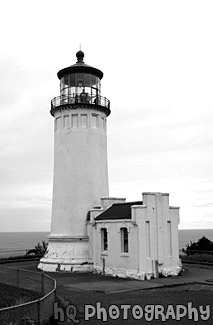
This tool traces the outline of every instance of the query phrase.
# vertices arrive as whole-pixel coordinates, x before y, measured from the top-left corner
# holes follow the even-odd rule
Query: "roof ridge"
[[[112,204],[112,206],[115,205],[128,205],[132,204],[133,205],[135,203],[139,204],[143,204],[143,201],[132,201],[128,202],[117,202]]]

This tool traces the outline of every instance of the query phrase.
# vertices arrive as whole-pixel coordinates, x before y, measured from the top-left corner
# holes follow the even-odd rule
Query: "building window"
[[[128,231],[126,227],[122,227],[120,232],[121,234],[121,252],[124,253],[128,253],[129,249],[128,248]]]
[[[106,228],[102,228],[101,231],[101,250],[104,251],[108,250],[108,237],[107,230]]]

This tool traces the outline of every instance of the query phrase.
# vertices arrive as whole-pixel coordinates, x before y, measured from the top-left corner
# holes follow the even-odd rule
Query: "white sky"
[[[50,231],[53,170],[53,117],[49,114],[51,98],[59,95],[59,81],[56,74],[59,70],[76,62],[75,55],[80,45],[85,54],[85,63],[100,69],[105,73],[102,82],[102,94],[111,100],[111,114],[108,119],[108,156],[110,191],[110,196],[123,196],[130,200],[140,200],[142,191],[170,192],[170,205],[180,206],[180,228],[213,228],[213,65],[213,1],[192,1],[112,0],[102,1],[84,0],[38,1],[8,0],[1,3],[0,29],[1,33],[0,74],[1,78],[0,97],[1,118],[0,125],[0,231]]]

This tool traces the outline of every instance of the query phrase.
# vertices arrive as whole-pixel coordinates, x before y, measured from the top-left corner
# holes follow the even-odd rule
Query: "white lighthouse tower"
[[[107,140],[106,121],[107,117],[110,113],[110,103],[107,98],[101,96],[101,80],[103,76],[103,72],[84,63],[84,54],[81,50],[76,53],[77,59],[77,63],[61,70],[57,74],[60,81],[60,96],[55,98],[51,102],[51,114],[54,118],[54,174],[52,211],[51,232],[48,238],[49,241],[48,250],[44,257],[40,260],[39,268],[46,271],[55,271],[59,270],[72,271],[87,271],[92,269],[92,257],[89,251],[89,239],[86,226],[87,216],[89,210],[100,205],[100,198],[108,196]]]

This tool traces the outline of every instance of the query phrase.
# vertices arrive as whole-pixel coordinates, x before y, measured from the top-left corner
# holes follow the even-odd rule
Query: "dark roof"
[[[131,219],[131,206],[136,205],[141,205],[143,204],[142,201],[133,201],[135,202],[116,203],[115,203],[110,207],[107,209],[102,213],[95,218],[95,220],[114,220],[127,219]]]
[[[90,211],[87,212],[87,216],[86,220],[89,221],[90,221]],[[101,209],[101,206],[96,206],[94,207],[92,208],[94,209]]]
[[[82,51],[78,51],[76,54],[77,60],[76,64],[70,66],[60,70],[57,74],[58,78],[60,79],[65,75],[72,73],[85,73],[94,75],[101,79],[103,78],[103,73],[102,71],[98,69],[88,65],[84,63],[83,58],[84,58],[84,54]]]

